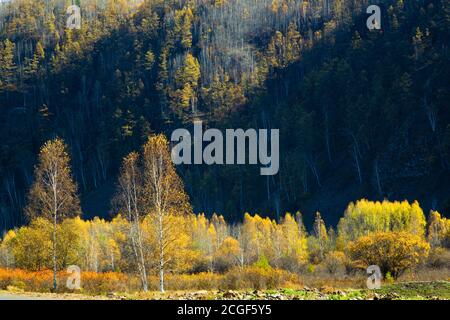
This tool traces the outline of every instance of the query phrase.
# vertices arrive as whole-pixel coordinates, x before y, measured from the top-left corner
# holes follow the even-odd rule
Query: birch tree
[[[137,264],[143,290],[148,292],[148,283],[146,266],[144,256],[142,233],[140,224],[147,212],[146,208],[145,201],[141,168],[139,164],[139,153],[133,152],[124,158],[118,185],[118,191],[114,200],[118,206],[121,213],[125,215],[130,222],[130,238],[132,245],[133,251]]]
[[[38,164],[35,169],[35,179],[29,192],[28,199],[28,205],[25,210],[27,216],[31,219],[38,217],[42,217],[50,220],[53,224],[52,240],[53,270],[53,289],[56,290],[57,286],[57,224],[66,218],[80,215],[81,211],[79,200],[77,194],[77,186],[72,177],[70,165],[70,158],[67,151],[67,147],[62,139],[56,138],[45,143],[40,151]]]
[[[160,291],[164,293],[164,273],[166,264],[171,261],[172,257],[169,253],[173,251],[173,247],[177,240],[176,225],[170,222],[174,220],[169,218],[173,215],[181,215],[190,213],[192,211],[186,194],[184,190],[183,182],[177,174],[171,160],[168,142],[164,135],[157,135],[149,138],[143,149],[144,172],[146,200],[148,201],[150,216],[156,226],[158,251],[158,260],[159,282]]]

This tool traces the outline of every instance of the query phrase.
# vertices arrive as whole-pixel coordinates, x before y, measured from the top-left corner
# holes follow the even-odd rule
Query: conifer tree
[[[14,61],[14,54],[15,44],[8,39],[2,42],[4,43],[0,43],[0,90],[14,91],[16,88],[16,70],[17,68]]]

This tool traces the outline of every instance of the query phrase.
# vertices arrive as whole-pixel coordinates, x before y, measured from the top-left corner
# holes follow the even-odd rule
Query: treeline
[[[143,291],[149,290],[148,277],[158,275],[160,291],[164,291],[166,274],[194,274],[202,272],[222,273],[231,270],[251,268],[262,271],[283,269],[291,273],[301,274],[318,266],[332,274],[339,271],[350,273],[374,264],[379,266],[385,276],[396,278],[406,270],[426,262],[431,249],[434,267],[447,267],[450,244],[450,221],[432,210],[427,221],[419,203],[360,200],[349,205],[336,230],[326,225],[320,214],[316,214],[312,232],[307,232],[300,212],[294,215],[287,213],[278,221],[256,215],[245,214],[243,222],[238,224],[228,224],[223,217],[215,214],[209,220],[204,214],[194,215],[182,182],[178,176],[171,161],[168,143],[163,135],[150,136],[140,152],[132,152],[124,158],[113,202],[116,216],[109,222],[99,218],[87,221],[81,219],[76,187],[72,177],[67,147],[61,139],[50,140],[42,147],[33,184],[29,192],[26,212],[31,224],[5,233],[0,246],[0,265],[6,268],[21,268],[33,271],[54,269],[53,289],[57,290],[57,273],[73,263],[85,271],[105,272],[110,271],[139,275]]]
[[[319,214],[313,232],[306,233],[299,213],[294,216],[287,213],[279,223],[259,216],[246,214],[242,224],[228,225],[221,216],[214,215],[210,220],[203,215],[170,216],[170,223],[177,226],[167,236],[175,238],[166,251],[168,261],[165,267],[169,275],[184,274],[195,274],[203,272],[225,273],[231,270],[235,273],[250,267],[281,269],[301,275],[310,272],[316,268],[337,277],[343,273],[351,274],[373,264],[379,265],[384,275],[398,277],[406,270],[428,261],[434,267],[445,267],[448,263],[448,250],[450,242],[450,223],[434,211],[430,216],[425,238],[425,225],[413,219],[404,225],[400,221],[407,217],[418,204],[398,203],[379,203],[362,200],[350,205],[337,232],[326,228]],[[63,270],[74,263],[84,271],[105,272],[111,271],[134,275],[139,270],[133,249],[130,221],[119,215],[109,222],[96,218],[88,222],[78,218],[65,219],[57,228],[57,257],[58,270]],[[52,223],[39,217],[29,225],[7,232],[0,245],[0,265],[4,268],[18,268],[34,271],[53,269],[52,238]],[[157,229],[150,217],[145,217],[140,224],[144,259],[150,278],[159,274]],[[371,219],[379,206],[405,209],[396,217],[392,216],[393,222],[387,225],[380,219]],[[343,231],[351,225],[352,229],[366,235],[350,240],[354,236]],[[358,209],[359,214],[358,225],[352,218]],[[417,223],[421,226],[416,231],[413,225]],[[369,232],[367,226],[373,227],[373,231]]]
[[[86,210],[105,216],[109,202],[108,191],[117,174],[124,156],[144,143],[148,134],[154,132],[169,132],[176,127],[187,126],[193,118],[201,118],[207,126],[221,128],[280,128],[282,158],[278,177],[262,178],[254,167],[223,166],[179,168],[195,211],[222,212],[229,221],[240,221],[243,212],[270,212],[272,218],[280,218],[283,212],[306,208],[305,219],[310,227],[314,219],[313,212],[319,208],[332,224],[336,224],[342,207],[353,198],[371,197],[380,199],[427,198],[427,207],[447,209],[448,156],[450,148],[448,101],[449,64],[448,54],[449,2],[439,0],[413,1],[392,0],[379,1],[383,11],[381,31],[369,32],[365,26],[367,1],[298,0],[182,1],[149,0],[137,7],[134,2],[118,0],[81,0],[82,30],[65,29],[65,9],[72,1],[52,0],[45,1],[11,0],[0,7],[0,104],[3,111],[0,116],[2,143],[0,150],[1,207],[0,226],[4,230],[21,224],[27,191],[32,182],[32,169],[41,145],[57,135],[65,139],[72,155],[74,176],[78,182]],[[328,199],[324,189],[334,190],[339,200]],[[424,186],[423,193],[413,187],[403,192],[403,185]],[[323,201],[313,200],[319,195]]]

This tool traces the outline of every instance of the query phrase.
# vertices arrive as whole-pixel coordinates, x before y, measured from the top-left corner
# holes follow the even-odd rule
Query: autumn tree
[[[145,261],[141,225],[142,220],[148,213],[148,205],[146,201],[146,192],[144,184],[142,166],[137,152],[132,152],[124,158],[119,179],[117,192],[113,201],[120,213],[124,215],[130,222],[130,235],[134,256],[136,260],[143,290],[148,292],[148,283],[146,265]]]
[[[41,43],[39,41],[36,45],[36,47],[35,52],[32,58],[26,58],[25,61],[24,72],[25,76],[27,79],[31,79],[33,77],[37,74],[39,69],[39,65],[41,62],[45,57],[45,52],[43,47]]]
[[[302,221],[300,212],[295,217],[288,213],[286,213],[279,226],[282,235],[281,246],[282,266],[287,269],[294,270],[300,265],[307,262],[308,254],[306,231]]]
[[[153,66],[155,61],[155,57],[152,51],[150,50],[148,50],[145,55],[145,61],[144,65],[146,70],[149,71],[151,70]]]
[[[143,147],[143,177],[145,181],[145,196],[148,206],[148,211],[153,222],[156,226],[158,249],[158,262],[160,291],[164,293],[164,273],[166,264],[170,261],[171,257],[167,253],[171,250],[176,238],[176,225],[170,223],[172,215],[184,215],[190,213],[191,209],[188,198],[184,190],[183,182],[176,172],[173,164],[171,158],[168,142],[164,135],[160,134],[161,135],[151,136]]]
[[[427,239],[431,246],[432,247],[450,246],[450,220],[443,217],[441,217],[440,213],[432,210],[429,215],[428,222],[427,235]]]
[[[388,272],[395,278],[399,276],[407,269],[416,266],[428,256],[430,245],[419,236],[404,232],[378,232],[370,235],[361,237],[357,240],[349,244],[349,255],[356,267],[366,268],[370,265],[378,265],[385,276]]]
[[[243,252],[245,264],[251,264],[257,261],[261,257],[263,256],[270,259],[273,255],[273,251],[272,242],[274,238],[272,237],[273,229],[272,221],[268,218],[263,218],[257,214],[253,216],[245,212],[244,221],[239,231],[239,235],[238,239]]]
[[[216,265],[217,271],[225,271],[237,265],[243,268],[242,261],[242,251],[240,247],[239,242],[235,239],[230,236],[224,239],[224,240],[218,249],[215,254]]]
[[[180,42],[183,48],[187,49],[191,48],[192,44],[192,36],[191,27],[192,23],[193,15],[192,9],[189,7],[185,7],[180,10],[176,10],[174,17],[175,22],[174,31],[175,34],[180,37]]]
[[[15,44],[7,39],[0,44],[0,90],[4,90],[13,91],[16,87],[16,71],[17,67],[14,61],[14,54]]]
[[[188,116],[196,112],[197,90],[198,84],[200,77],[200,65],[198,61],[190,52],[185,55],[183,66],[176,71],[176,83],[177,89],[171,92],[172,100],[172,107],[174,112],[183,119],[186,120]]]
[[[355,240],[361,236],[366,235],[370,233],[384,231],[396,231],[394,232],[404,231],[421,237],[425,237],[425,230],[426,220],[422,209],[417,201],[411,204],[407,201],[397,201],[391,202],[386,200],[382,202],[374,202],[363,199],[354,203],[350,203],[345,211],[344,216],[340,221],[338,227],[339,235],[337,240],[341,249],[345,242]]]
[[[214,263],[215,253],[218,247],[217,236],[217,232],[214,224],[206,218],[204,214],[200,214],[192,218],[191,227],[191,235],[193,242],[194,248],[200,252],[203,259],[198,263],[202,264],[206,264],[209,271],[214,271]],[[203,266],[199,266],[200,268]]]
[[[1,266],[7,269],[14,267],[15,264],[14,257],[12,249],[12,245],[14,242],[13,240],[16,236],[16,232],[13,230],[9,230],[9,231],[5,233],[0,243],[0,266]]]
[[[313,231],[312,235],[308,238],[308,248],[310,252],[312,260],[317,263],[323,260],[326,252],[329,248],[328,247],[328,235],[324,220],[322,219],[321,214],[317,212],[313,227]]]
[[[14,267],[35,271],[43,270],[52,267],[52,252],[54,249],[52,238],[52,222],[40,217],[33,220],[29,226],[24,226],[17,231],[9,244],[14,258]]]
[[[302,38],[299,32],[298,32],[296,23],[292,21],[289,25],[285,36],[281,31],[276,31],[269,44],[267,50],[267,59],[270,65],[274,68],[280,68],[285,67],[292,63],[296,61],[300,58],[300,53],[302,45]]]
[[[81,211],[79,200],[77,194],[77,186],[72,177],[70,165],[70,158],[65,144],[61,138],[56,138],[45,143],[40,151],[38,163],[34,174],[35,178],[28,195],[28,204],[25,211],[29,219],[40,217],[47,219],[53,223],[53,263],[54,281],[53,285],[55,290],[57,285],[56,279],[57,267],[57,224],[61,222],[66,218],[80,215]]]
[[[230,79],[229,75],[225,73],[222,77],[217,74],[213,76],[212,82],[209,87],[202,88],[202,96],[205,101],[205,111],[209,112],[214,119],[224,119],[229,112],[234,110],[246,102],[243,87],[235,83]]]

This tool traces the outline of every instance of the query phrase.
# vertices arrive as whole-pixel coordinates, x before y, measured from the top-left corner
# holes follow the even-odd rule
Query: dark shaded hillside
[[[139,9],[122,1],[81,1],[84,17],[82,31],[64,29],[64,1],[46,1],[32,6],[29,0],[17,0],[1,8],[0,114],[0,175],[1,229],[23,223],[22,213],[37,153],[43,142],[57,135],[62,136],[71,148],[73,171],[82,195],[82,207],[86,216],[107,216],[119,165],[124,155],[139,148],[148,133],[164,131],[169,136],[174,128],[191,126],[192,118],[201,118],[208,127],[227,128],[279,128],[281,141],[280,173],[272,177],[259,176],[259,166],[192,166],[178,168],[196,212],[219,212],[232,221],[239,220],[246,211],[277,217],[285,211],[303,211],[308,223],[316,210],[320,210],[328,223],[335,225],[348,202],[364,197],[372,199],[418,199],[426,209],[439,209],[446,216],[450,211],[450,110],[450,65],[448,44],[450,20],[450,3],[442,0],[404,1],[379,1],[383,11],[382,30],[370,32],[365,28],[367,1],[253,1],[147,1]]]
[[[282,204],[291,203],[290,211],[298,207],[308,215],[310,224],[315,210],[321,211],[330,223],[335,224],[349,201],[364,197],[372,199],[409,200],[418,199],[426,209],[437,208],[448,214],[450,189],[448,153],[449,124],[450,118],[448,106],[449,86],[448,26],[448,9],[434,11],[435,5],[426,3],[427,10],[412,5],[397,12],[388,7],[383,31],[374,33],[366,31],[363,19],[355,19],[355,24],[349,29],[344,27],[306,53],[299,62],[283,70],[278,70],[268,84],[268,93],[260,100],[265,101],[256,107],[261,116],[271,114],[275,120],[273,126],[282,128],[282,153],[288,167],[284,191],[282,182],[279,189]],[[303,181],[291,189],[292,181]]]

